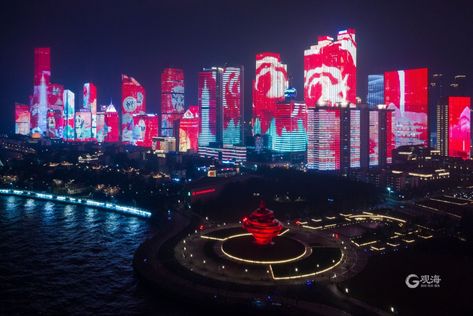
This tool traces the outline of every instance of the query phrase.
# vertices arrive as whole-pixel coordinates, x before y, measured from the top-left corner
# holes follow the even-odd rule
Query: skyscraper
[[[242,134],[243,128],[242,129],[243,122],[242,118],[243,112],[244,96],[243,89],[244,85],[243,81],[244,77],[243,67],[224,67],[222,75],[222,82],[223,94],[222,98],[223,114],[223,145],[233,145],[242,143],[243,138]]]
[[[146,147],[151,148],[152,144],[154,138],[158,137],[159,123],[158,116],[154,114],[137,114],[133,116],[134,125],[133,134],[133,144],[137,146]]]
[[[339,32],[336,41],[328,36],[319,36],[317,44],[304,51],[304,99],[308,109],[307,140],[307,165],[308,169],[325,170],[337,170],[360,166],[360,135],[356,128],[360,123],[359,113],[350,111],[349,104],[356,104],[356,49],[355,30],[348,29]]]
[[[223,112],[222,101],[222,78],[223,68],[213,67],[209,69],[205,69],[198,74],[198,105],[200,109],[201,117],[201,122],[199,138],[198,142],[199,146],[208,146],[212,143],[221,143],[222,141]]]
[[[307,154],[307,168],[323,171],[336,170],[340,170],[340,108],[320,107],[312,107],[308,109],[308,122],[307,135],[308,139]]]
[[[25,135],[29,135],[30,131],[30,107],[27,105],[22,104],[18,103],[15,103],[15,134]]]
[[[382,74],[376,74],[372,75],[368,75],[368,88],[367,103],[370,107],[374,107],[380,104],[384,104],[384,75]]]
[[[175,121],[179,119],[185,111],[184,90],[184,72],[182,69],[172,68],[165,68],[161,75],[161,136],[174,136],[173,126]]]
[[[350,103],[356,104],[356,53],[357,49],[354,29],[349,29],[338,32],[336,41],[332,38],[328,36],[319,36],[317,44],[312,46],[304,52],[304,98],[308,108],[314,107],[320,105],[334,106],[338,103],[344,105]]]
[[[277,152],[285,153],[292,152],[304,152],[307,148],[307,108],[305,103],[292,101],[278,103],[276,107],[274,124],[272,124],[268,133],[271,137],[271,149]]]
[[[80,112],[89,112],[91,121],[90,124],[90,138],[96,140],[96,124],[97,102],[97,93],[96,86],[92,83],[85,83],[83,89],[83,106]],[[84,117],[90,117],[85,115]]]
[[[105,111],[105,116],[104,121],[105,125],[104,128],[105,132],[105,136],[104,141],[107,142],[118,142],[119,140],[119,127],[120,129],[119,118],[118,113],[112,103],[111,103],[107,107]]]
[[[263,135],[269,134],[270,129],[275,129],[275,118],[277,103],[284,101],[284,93],[288,87],[287,65],[282,63],[280,55],[276,53],[264,52],[256,55],[256,76],[253,85],[253,133]],[[271,147],[272,140],[270,138],[267,146]]]
[[[75,126],[74,122],[75,114],[75,94],[70,90],[64,90],[63,95],[64,110],[63,114],[64,118],[64,125],[63,138],[66,140],[75,140]]]
[[[31,126],[32,132],[46,133],[47,129],[48,96],[48,88],[50,84],[51,71],[50,54],[50,48],[35,48],[34,53],[34,89],[31,101]]]
[[[437,147],[440,151],[441,155],[466,159],[470,158],[470,111],[471,101],[470,97],[451,96],[447,98],[443,98],[441,102],[437,106]]]
[[[179,125],[179,152],[185,152],[190,151],[197,152],[198,148],[199,127],[200,123],[199,107],[194,105],[189,107],[180,120]]]
[[[146,95],[144,87],[142,87],[140,83],[133,78],[126,75],[122,75],[122,111],[121,128],[122,132],[121,136],[122,142],[129,143],[133,142],[133,125],[134,127],[133,115],[140,114],[144,114],[146,111]]]
[[[385,103],[389,108],[394,110],[392,126],[393,142],[394,148],[405,145],[421,145],[428,146],[428,90],[427,92],[428,73],[427,68],[422,68],[418,69],[412,69],[386,72],[384,76],[384,81],[385,89],[384,93]]]

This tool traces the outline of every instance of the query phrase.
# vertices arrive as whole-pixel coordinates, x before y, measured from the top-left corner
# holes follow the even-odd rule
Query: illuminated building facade
[[[394,110],[392,125],[392,134],[393,141],[391,150],[400,146],[409,145],[421,145],[428,146],[428,91],[427,87],[428,79],[428,73],[427,68],[414,69],[386,72],[384,76],[384,81],[385,89],[384,93],[385,103],[389,108]]]
[[[175,152],[176,150],[176,141],[175,137],[170,137],[163,136],[159,137],[153,137],[152,142],[152,147],[151,145],[152,150],[164,153]]]
[[[222,125],[223,121],[222,100],[222,77],[223,69],[221,68],[214,67],[210,69],[205,69],[198,74],[198,105],[200,109],[201,117],[200,131],[198,141],[199,146],[208,146],[213,143],[221,143],[222,139]]]
[[[470,158],[470,145],[471,141],[470,122],[470,113],[471,101],[470,97],[465,97],[452,96],[443,99],[441,103],[437,105],[437,148],[440,152],[441,155],[466,159]]]
[[[96,86],[92,83],[85,83],[83,89],[83,106],[81,111],[86,112],[90,112],[91,122],[91,139],[96,139],[96,124],[97,102],[97,91]]]
[[[52,139],[59,139],[63,138],[63,128],[64,124],[63,113],[62,109],[60,110],[56,110],[50,109],[48,110],[47,119],[47,136]]]
[[[146,96],[144,87],[132,77],[126,75],[122,75],[122,98],[121,102],[122,106],[121,116],[121,136],[122,142],[129,143],[133,142],[133,138],[134,122],[133,115],[142,114],[146,113]]]
[[[221,161],[246,162],[247,158],[247,147],[243,146],[233,145],[225,145],[221,148],[211,147],[199,146],[198,153],[200,157],[217,159]]]
[[[81,109],[81,111],[75,113],[75,125],[76,137],[76,141],[91,141],[92,139],[92,121],[91,112],[89,111],[82,111],[85,109]]]
[[[356,104],[356,55],[357,47],[355,37],[355,30],[351,29],[347,29],[339,32],[336,41],[332,38],[328,36],[319,36],[317,44],[312,46],[304,52],[304,98],[308,108],[314,107],[318,105],[333,106],[340,104],[345,105],[349,103]]]
[[[106,107],[105,113],[104,124],[105,136],[104,141],[107,142],[118,142],[119,140],[119,128],[120,128],[118,112],[116,110],[113,104],[111,104]]]
[[[377,166],[379,163],[379,144],[380,146],[379,139],[379,116],[377,111],[369,111],[369,166]]]
[[[106,133],[105,126],[105,112],[97,112],[96,117],[96,138],[97,142],[101,143],[104,142]]]
[[[190,106],[188,110],[184,113],[179,123],[179,151],[182,152],[192,151],[193,152],[197,152],[198,148],[198,144],[199,130],[200,121],[199,106]]]
[[[313,107],[308,109],[308,122],[307,135],[308,139],[307,154],[307,168],[323,171],[336,170],[340,170],[340,108]]]
[[[184,72],[182,69],[172,68],[165,68],[161,75],[161,135],[166,136],[173,136],[174,134],[173,127],[174,129],[174,122],[179,119],[185,111],[184,90]]]
[[[368,85],[367,104],[372,107],[376,106],[380,104],[384,104],[384,75],[382,74],[376,74],[372,75],[368,75]]]
[[[50,54],[50,48],[35,48],[34,53],[34,88],[33,95],[31,99],[31,128],[33,133],[38,132],[41,134],[47,132],[48,93],[48,88],[50,84],[51,71]]]
[[[15,134],[25,135],[29,135],[30,133],[30,122],[31,118],[30,111],[30,106],[22,104],[16,103],[15,104]]]
[[[348,158],[350,168],[361,168],[361,141],[362,137],[361,130],[361,109],[348,109],[349,121],[349,142],[344,142],[344,151],[349,150],[349,160]],[[347,163],[342,161],[342,167]],[[347,117],[346,112],[344,116]]]
[[[242,119],[244,99],[243,98],[243,86],[244,88],[243,80],[244,76],[243,67],[226,67],[223,69],[222,78],[223,94],[222,98],[223,114],[223,133],[222,131],[223,144],[230,145],[240,144],[243,140],[242,131]]]
[[[304,152],[307,148],[307,109],[305,103],[290,101],[291,102],[277,103],[274,120],[274,124],[272,124],[268,133],[271,137],[271,149],[277,152]]]
[[[256,76],[253,85],[253,131],[254,135],[265,135],[270,133],[270,130],[275,130],[275,120],[277,103],[284,101],[284,93],[288,87],[288,82],[287,65],[282,63],[280,55],[276,53],[266,52],[256,54]],[[272,140],[270,139],[267,146],[271,147]]]
[[[151,148],[152,146],[153,137],[158,137],[159,125],[158,116],[153,114],[138,114],[133,116],[133,127],[134,125],[133,134],[133,141],[136,146],[147,147]]]
[[[63,138],[66,140],[74,140],[75,138],[75,94],[70,90],[64,90],[63,95],[64,112],[63,110],[64,123]]]

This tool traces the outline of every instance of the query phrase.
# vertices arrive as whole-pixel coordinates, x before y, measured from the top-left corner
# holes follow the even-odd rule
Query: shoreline
[[[14,196],[30,198],[41,200],[51,201],[61,203],[87,206],[105,210],[117,212],[122,214],[135,216],[145,218],[150,218],[153,214],[149,211],[141,208],[119,205],[114,203],[106,202],[101,202],[89,199],[83,198],[77,198],[68,196],[37,192],[25,190],[13,189],[8,189],[0,188],[0,194],[3,195]]]

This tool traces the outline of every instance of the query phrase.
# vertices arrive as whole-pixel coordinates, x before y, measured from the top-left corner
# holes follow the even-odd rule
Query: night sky
[[[202,67],[232,65],[245,65],[246,106],[251,107],[251,81],[254,77],[256,52],[277,51],[288,66],[291,83],[299,92],[299,100],[303,95],[303,50],[316,43],[318,35],[329,35],[335,38],[338,31],[350,27],[356,28],[358,48],[357,94],[366,100],[367,75],[387,70],[428,67],[430,71],[449,73],[464,73],[473,79],[473,5],[467,1],[299,1],[295,0],[249,1],[151,1],[81,1],[41,1],[4,1],[0,10],[2,25],[0,32],[1,45],[0,56],[1,78],[0,103],[3,109],[0,116],[0,131],[11,133],[14,129],[14,101],[27,103],[33,89],[33,47],[51,46],[52,82],[59,83],[76,92],[76,104],[81,101],[82,83],[89,81],[96,83],[98,90],[98,104],[108,104],[111,98],[116,106],[120,103],[120,82],[122,73],[132,75],[146,88],[148,112],[158,112],[160,105],[160,75],[163,68],[171,66],[185,68],[186,105],[197,103],[197,73]]]

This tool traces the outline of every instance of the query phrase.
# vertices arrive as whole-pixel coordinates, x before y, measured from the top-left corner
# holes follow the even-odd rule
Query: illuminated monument
[[[281,224],[274,216],[274,212],[266,208],[264,201],[261,201],[259,208],[254,211],[247,217],[243,218],[243,228],[253,235],[256,243],[260,245],[266,245],[271,243],[272,239],[276,237],[280,233],[283,228]]]

